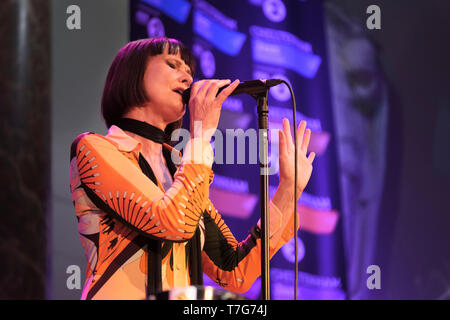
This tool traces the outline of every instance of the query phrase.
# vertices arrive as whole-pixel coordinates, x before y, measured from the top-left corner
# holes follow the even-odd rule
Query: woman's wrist
[[[295,182],[293,178],[286,178],[284,179],[280,178],[279,187],[280,187],[287,192],[288,192],[292,191],[292,195],[294,192],[294,188]],[[297,189],[297,197],[299,198],[301,193],[303,192],[303,188],[302,190],[299,186]]]
[[[214,155],[210,141],[206,141],[200,138],[192,138],[192,136],[186,145],[184,150],[183,157],[181,162],[185,163],[204,164],[210,168],[211,168],[214,160]]]
[[[280,182],[280,183],[274,195],[271,200],[274,204],[280,211],[284,212],[289,211],[287,212],[293,211],[294,207],[294,184],[288,183],[287,181],[285,182]],[[297,198],[301,195],[297,194]]]
[[[217,128],[207,124],[205,120],[193,120],[190,125],[190,129],[191,139],[200,139],[208,143],[210,143],[212,138],[215,133]]]
[[[279,188],[286,192],[291,192],[293,196],[294,192],[294,179],[284,179],[280,178],[279,183]]]
[[[294,180],[288,179],[280,179],[279,186],[278,188],[284,193],[286,193],[293,198],[294,196],[295,189],[294,188]],[[301,194],[304,191],[299,188],[297,188],[297,200],[299,199]]]

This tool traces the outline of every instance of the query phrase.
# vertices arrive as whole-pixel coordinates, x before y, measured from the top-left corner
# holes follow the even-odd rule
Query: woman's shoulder
[[[94,132],[84,132],[86,133],[82,133],[76,137],[72,143],[71,147],[70,158],[71,160],[75,155],[76,157],[77,151],[81,148],[83,148],[83,145],[88,145],[92,148],[101,147],[107,145],[111,146],[113,143],[108,139],[106,137]]]

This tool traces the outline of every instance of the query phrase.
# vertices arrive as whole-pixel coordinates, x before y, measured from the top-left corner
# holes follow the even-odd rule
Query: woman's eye
[[[169,62],[167,63],[169,66],[170,67],[174,69],[177,67],[175,65]]]

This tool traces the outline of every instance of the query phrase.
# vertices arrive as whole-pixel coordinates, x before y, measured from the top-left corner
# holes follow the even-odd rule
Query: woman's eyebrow
[[[193,75],[191,69],[183,62],[185,61],[182,61],[175,57],[170,57],[166,58],[169,59],[173,62],[174,62],[178,68],[184,64],[187,68],[186,72],[190,74],[193,78]]]

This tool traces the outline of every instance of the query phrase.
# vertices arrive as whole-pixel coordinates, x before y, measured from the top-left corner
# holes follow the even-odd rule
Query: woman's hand
[[[219,89],[224,86],[230,84],[230,80],[201,80],[193,84],[191,90],[191,95],[189,103],[190,117],[190,123],[191,137],[196,138],[201,138],[205,141],[210,141],[218,125],[222,104],[225,100],[234,90],[239,85],[239,80],[236,80],[223,90],[217,95]]]
[[[291,135],[290,125],[288,119],[283,119],[283,130],[279,130],[279,160],[280,176],[279,189],[292,195],[293,199],[294,187],[294,182],[295,172],[294,168],[295,156],[295,151],[293,139]],[[313,169],[312,164],[316,154],[312,151],[307,158],[307,149],[309,144],[311,132],[310,129],[306,129],[306,121],[301,121],[301,122],[297,130],[297,177],[297,201],[305,188],[311,176],[312,170]]]

